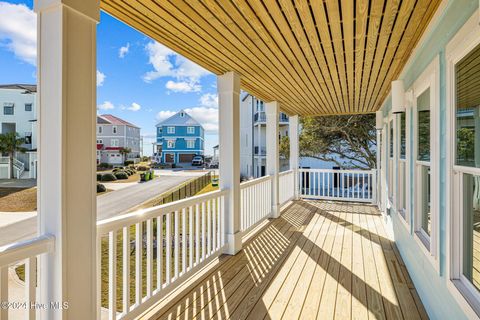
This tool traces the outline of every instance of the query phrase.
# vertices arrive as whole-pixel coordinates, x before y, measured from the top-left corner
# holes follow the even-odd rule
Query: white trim
[[[462,244],[461,221],[462,211],[458,210],[461,205],[460,199],[462,191],[459,187],[461,182],[462,176],[459,171],[472,174],[480,174],[480,169],[459,166],[455,165],[455,141],[456,137],[455,128],[455,112],[456,108],[455,103],[455,65],[480,43],[480,27],[478,24],[478,18],[480,10],[477,10],[468,20],[446,46],[446,102],[447,114],[446,133],[448,141],[446,151],[446,164],[447,172],[445,186],[446,184],[446,224],[447,228],[446,237],[446,269],[447,287],[454,298],[469,318],[479,318],[475,310],[479,310],[480,304],[480,294],[469,289],[462,280],[461,261],[461,248]]]
[[[439,224],[440,176],[439,166],[440,158],[439,145],[440,111],[440,89],[439,82],[440,60],[438,54],[415,81],[412,86],[408,91],[412,91],[414,95],[413,103],[413,126],[414,130],[413,137],[413,162],[412,164],[414,172],[414,197],[413,224],[414,238],[422,249],[436,270],[440,272]],[[417,98],[428,89],[430,89],[430,161],[421,161],[417,160],[418,146],[418,131]],[[418,166],[430,166],[430,211],[431,227],[430,238],[421,228],[421,218],[419,214],[421,202],[419,201],[420,193],[418,189],[420,185],[419,179],[420,175],[416,172],[421,168]]]
[[[175,126],[167,126],[167,134],[175,134]],[[174,130],[171,130],[172,129]]]
[[[199,136],[178,136],[174,135],[176,136],[160,136],[156,138],[161,139],[166,139],[164,140],[172,139],[178,139],[176,138],[185,139],[199,139],[204,140],[204,138]]]

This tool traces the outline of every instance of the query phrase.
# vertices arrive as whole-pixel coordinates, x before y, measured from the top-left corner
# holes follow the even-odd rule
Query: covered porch
[[[192,1],[36,0],[35,8],[38,15],[39,145],[39,233],[37,238],[3,247],[0,251],[0,301],[8,301],[8,266],[25,260],[25,295],[27,304],[39,302],[46,308],[26,308],[27,318],[55,319],[214,318],[393,318],[428,318],[426,311],[435,314],[435,291],[423,289],[417,293],[400,254],[389,228],[400,188],[396,186],[398,175],[387,162],[389,146],[394,144],[383,113],[379,112],[377,167],[367,171],[303,169],[299,167],[299,116],[372,113],[389,101],[390,84],[400,76],[438,8],[449,9],[445,1],[384,1]],[[100,8],[217,75],[219,106],[219,164],[220,190],[159,206],[102,220],[97,219],[95,190],[96,32]],[[240,183],[240,90],[250,92],[266,102],[266,177]],[[282,110],[290,116],[290,171],[279,171],[279,114]],[[456,313],[458,306],[447,293],[444,307]],[[411,189],[404,188],[404,198],[410,209]],[[0,320],[9,319],[9,309],[0,309]],[[419,297],[430,299],[425,310]],[[421,279],[422,271],[411,279]]]
[[[223,255],[218,263],[207,269],[184,291],[167,299],[142,315],[150,319],[220,319],[314,319],[318,318],[325,319],[429,319],[425,311],[396,246],[387,233],[381,214],[375,206],[356,203],[309,200],[300,200],[287,204],[278,219],[269,220],[259,226],[255,235],[245,238],[242,252],[232,257]]]

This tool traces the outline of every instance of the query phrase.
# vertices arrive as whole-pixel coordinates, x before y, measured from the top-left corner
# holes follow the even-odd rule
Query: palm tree
[[[9,158],[10,168],[10,178],[14,178],[13,171],[13,161],[15,152],[19,152],[24,153],[27,149],[21,146],[25,143],[25,139],[20,137],[16,132],[9,132],[11,133],[0,134],[0,153],[4,153],[8,154]]]
[[[127,158],[126,158],[129,153],[131,153],[131,148],[125,148],[123,147],[119,149],[119,153],[123,156],[123,160],[124,164],[125,162]]]

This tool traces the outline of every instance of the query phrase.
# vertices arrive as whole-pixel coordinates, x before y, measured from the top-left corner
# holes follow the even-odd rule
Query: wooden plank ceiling
[[[277,100],[281,102],[282,110],[290,114],[310,115],[364,113],[376,111],[390,90],[390,84],[399,74],[439,4],[440,0],[373,0],[367,1],[349,0],[209,0],[101,0],[101,6],[103,10],[217,75],[230,71],[237,71],[242,76],[242,88],[265,101]]]

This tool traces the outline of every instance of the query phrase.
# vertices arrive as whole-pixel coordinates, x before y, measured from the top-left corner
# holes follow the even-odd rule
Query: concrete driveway
[[[151,199],[191,179],[205,174],[205,172],[184,171],[170,172],[163,172],[163,170],[155,170],[158,178],[145,183],[139,183],[119,190],[113,191],[97,197],[97,219],[100,220],[108,218],[128,212],[134,208]],[[17,221],[11,221],[7,224],[0,226],[0,246],[36,236],[37,232],[37,219],[36,214],[31,216],[19,214]],[[0,219],[2,219],[2,213],[0,213]],[[12,218],[10,213],[8,219]]]

